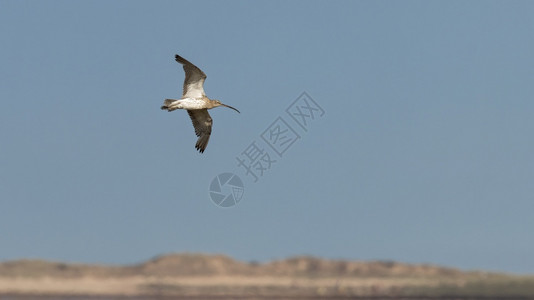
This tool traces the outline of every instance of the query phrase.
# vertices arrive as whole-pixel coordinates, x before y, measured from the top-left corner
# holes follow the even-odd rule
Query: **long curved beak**
[[[224,104],[221,103],[221,105],[232,109],[238,112],[239,114],[240,112],[240,111],[233,107],[228,105]]]

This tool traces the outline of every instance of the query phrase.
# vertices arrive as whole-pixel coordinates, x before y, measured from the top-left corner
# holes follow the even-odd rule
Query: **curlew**
[[[177,109],[186,109],[192,121],[195,132],[198,138],[195,147],[200,153],[205,152],[211,133],[213,121],[207,110],[220,106],[228,107],[239,112],[236,108],[222,103],[218,100],[208,98],[205,94],[203,87],[204,82],[207,77],[204,72],[187,60],[176,54],[175,59],[178,63],[182,64],[185,73],[185,77],[183,85],[183,94],[181,99],[165,99],[164,103],[161,109],[166,110],[170,112]]]

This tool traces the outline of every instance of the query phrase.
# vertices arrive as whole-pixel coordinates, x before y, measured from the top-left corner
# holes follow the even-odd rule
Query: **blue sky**
[[[125,264],[139,262],[162,253],[187,251],[226,254],[238,259],[264,261],[304,254],[324,257],[364,260],[383,259],[414,263],[432,263],[462,268],[534,273],[534,217],[534,118],[534,36],[533,1],[334,1],[227,1],[1,1],[0,6],[0,105],[0,259],[37,258],[69,261]],[[305,90],[326,113],[309,124],[307,132],[295,126],[300,138],[256,182],[238,166],[236,158],[254,141],[261,142],[261,135],[278,117],[287,118],[286,109]],[[184,73],[173,57],[176,52],[198,65],[208,76],[205,87],[207,95],[240,109],[241,115],[222,107],[210,111],[214,121],[213,133],[205,154],[198,154],[194,148],[196,138],[186,112],[167,113],[159,109],[164,99],[180,97]],[[211,202],[208,191],[212,178],[226,171],[242,177],[246,194],[237,206],[222,209]]]

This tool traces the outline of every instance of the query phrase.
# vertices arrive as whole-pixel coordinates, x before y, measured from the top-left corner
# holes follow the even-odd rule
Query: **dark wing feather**
[[[199,137],[196,143],[195,148],[202,154],[206,148],[211,134],[212,124],[213,122],[211,117],[206,109],[200,109],[198,110],[187,110],[188,113],[192,121],[195,130],[195,134]]]
[[[185,77],[183,87],[183,97],[197,98],[201,97],[205,95],[203,87],[204,82],[207,77],[205,73],[193,64],[187,60],[180,56],[176,54],[175,59],[178,63],[182,64],[185,73]]]

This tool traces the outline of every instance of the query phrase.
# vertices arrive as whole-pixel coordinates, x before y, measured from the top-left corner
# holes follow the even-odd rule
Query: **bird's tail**
[[[163,110],[167,110],[172,111],[170,110],[169,109],[170,105],[175,101],[178,101],[174,99],[165,99],[163,106],[161,106],[162,111]]]

